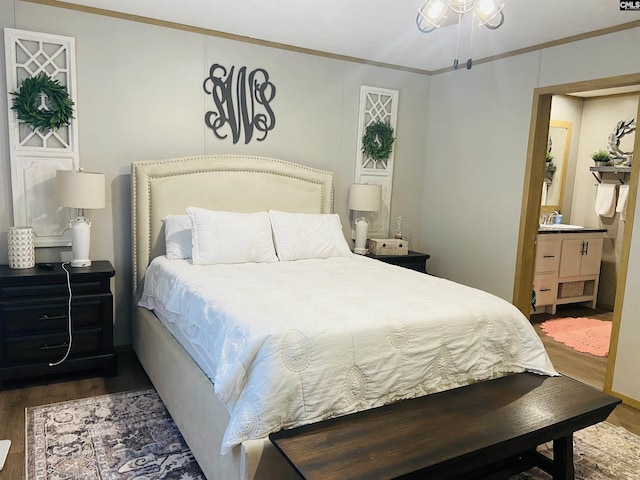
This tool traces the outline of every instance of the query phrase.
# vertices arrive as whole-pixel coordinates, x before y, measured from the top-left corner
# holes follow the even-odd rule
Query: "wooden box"
[[[376,255],[408,255],[409,248],[408,247],[408,241],[403,239],[368,239],[368,248],[370,253]]]

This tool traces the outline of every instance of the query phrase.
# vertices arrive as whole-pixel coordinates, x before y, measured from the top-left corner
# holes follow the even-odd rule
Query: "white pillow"
[[[192,256],[192,244],[191,223],[187,214],[182,215],[167,215],[162,220],[164,224],[165,238],[165,248],[167,259],[190,259]]]
[[[326,258],[340,256],[350,256],[351,252],[343,234],[340,219],[337,214],[319,214],[289,213],[270,210],[269,212],[277,254],[280,261],[286,261],[313,258]]]
[[[207,264],[259,262],[278,262],[273,242],[268,212],[242,213],[219,211],[213,211],[196,207],[187,207],[187,214],[191,220],[192,240],[192,258],[194,264]]]

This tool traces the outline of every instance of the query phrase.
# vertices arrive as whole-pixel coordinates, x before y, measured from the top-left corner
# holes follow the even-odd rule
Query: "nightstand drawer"
[[[66,281],[36,285],[14,286],[4,286],[0,288],[0,298],[15,299],[21,297],[34,297],[57,296],[68,296],[68,288]],[[100,281],[95,281],[77,282],[72,282],[72,291],[73,295],[90,294],[100,293],[102,289],[102,285]]]
[[[3,358],[2,362],[5,367],[13,367],[61,360],[66,352],[69,339],[67,333],[45,335],[5,338],[2,345]],[[76,356],[102,352],[103,347],[103,333],[101,329],[93,329],[89,330],[74,331],[70,358]]]
[[[37,334],[51,332],[66,332],[68,328],[68,300],[63,298],[55,298],[47,300],[26,302],[15,302],[7,304],[0,304],[0,317],[2,321],[0,328],[4,336],[11,336],[24,333]],[[71,311],[73,328],[80,328],[94,326],[101,326],[102,314],[105,307],[105,301],[111,303],[113,298],[109,295],[104,297],[98,296],[73,298]]]

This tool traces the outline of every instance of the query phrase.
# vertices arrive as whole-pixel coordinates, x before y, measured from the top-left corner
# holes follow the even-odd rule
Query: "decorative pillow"
[[[319,214],[289,213],[271,210],[269,213],[277,254],[280,261],[286,261],[313,258],[326,258],[340,256],[350,256],[351,252],[343,234],[340,219],[337,214]]]
[[[242,213],[219,211],[213,211],[196,207],[187,207],[187,213],[191,221],[192,239],[192,258],[194,264],[209,264],[259,262],[278,262],[275,252],[268,212]]]
[[[182,215],[167,215],[162,220],[164,224],[166,255],[168,259],[190,259],[192,256],[192,244],[191,223],[187,214]]]

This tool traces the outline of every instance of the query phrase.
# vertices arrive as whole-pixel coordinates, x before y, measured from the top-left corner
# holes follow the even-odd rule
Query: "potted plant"
[[[591,157],[594,162],[596,166],[605,166],[610,164],[611,157],[608,151],[603,149],[601,149],[591,154]]]
[[[547,166],[551,166],[554,157],[553,156],[549,151],[548,153],[547,151],[545,160]]]

